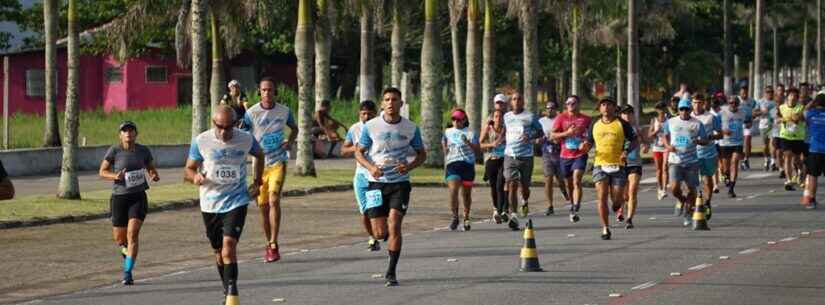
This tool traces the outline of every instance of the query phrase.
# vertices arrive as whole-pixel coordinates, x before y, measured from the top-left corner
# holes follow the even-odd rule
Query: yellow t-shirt
[[[783,121],[781,125],[779,137],[783,139],[797,141],[805,140],[806,125],[804,120],[797,123],[792,122],[791,118],[794,115],[802,113],[804,109],[801,104],[797,103],[793,108],[785,104],[779,106]]]
[[[590,129],[590,141],[594,144],[595,150],[595,157],[594,166],[614,165],[625,166],[621,161],[621,156],[627,142],[636,137],[630,124],[616,117],[612,122],[605,123],[600,119],[596,119]]]

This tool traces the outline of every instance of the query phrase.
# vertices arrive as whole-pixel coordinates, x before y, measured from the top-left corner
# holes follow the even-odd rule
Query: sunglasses
[[[220,125],[216,122],[213,119],[213,125],[217,128],[223,130],[229,130],[233,128],[235,126],[231,125]]]

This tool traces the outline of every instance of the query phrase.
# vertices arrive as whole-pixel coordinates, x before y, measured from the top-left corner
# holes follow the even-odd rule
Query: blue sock
[[[130,256],[127,256],[124,261],[124,273],[132,274],[131,273],[135,263],[134,259]]]

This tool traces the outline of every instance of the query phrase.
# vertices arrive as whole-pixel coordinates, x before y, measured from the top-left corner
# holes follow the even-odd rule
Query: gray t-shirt
[[[103,159],[110,163],[111,167],[111,171],[117,173],[124,169],[126,170],[124,180],[113,181],[113,194],[116,195],[130,194],[147,190],[149,186],[147,182],[148,176],[146,173],[146,167],[154,160],[150,150],[145,146],[136,143],[132,150],[124,150],[121,144],[115,144],[109,148]]]

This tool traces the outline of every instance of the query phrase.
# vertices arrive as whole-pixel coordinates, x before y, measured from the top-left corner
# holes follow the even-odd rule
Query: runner
[[[727,103],[724,94],[720,92],[721,93],[717,93],[712,102],[710,111],[720,122],[720,127],[719,132],[721,132],[721,119],[720,114],[722,109],[722,105]],[[717,137],[714,141],[714,146],[717,152],[717,163],[716,167],[717,169],[713,177],[713,193],[719,193],[719,187],[721,172],[721,160],[718,156],[718,151],[720,150],[719,143],[721,137]]]
[[[740,166],[742,170],[749,171],[750,169],[749,159],[751,154],[752,146],[752,135],[758,131],[757,128],[752,128],[744,129],[744,158],[741,162]],[[754,110],[757,109],[756,105],[756,101],[752,99],[748,96],[748,90],[746,86],[743,86],[740,90],[740,94],[738,97],[739,100],[740,110],[747,114],[749,114],[753,117]]]
[[[682,225],[687,226],[691,224],[692,209],[696,196],[696,189],[699,184],[699,168],[697,152],[697,145],[705,145],[709,143],[706,138],[706,134],[702,123],[690,116],[692,106],[689,100],[684,99],[679,102],[678,107],[680,115],[668,120],[664,126],[665,144],[669,152],[669,173],[671,184],[672,194],[683,208],[684,221]],[[682,186],[683,181],[688,189],[687,195],[683,195]],[[736,102],[735,97],[731,99]]]
[[[212,119],[214,128],[206,131],[195,137],[191,145],[185,171],[185,180],[199,186],[199,200],[207,237],[215,254],[217,269],[222,281],[226,305],[238,305],[238,286],[237,246],[244,227],[248,204],[256,194],[262,181],[263,163],[264,155],[253,136],[234,127],[237,120],[233,109],[225,104],[215,108]],[[254,156],[258,162],[254,162],[254,183],[248,187],[246,182],[247,176],[246,153]]]
[[[554,214],[553,180],[557,182],[560,190],[564,198],[568,204],[572,204],[568,195],[565,180],[561,174],[560,165],[560,146],[557,141],[551,139],[554,121],[557,116],[557,105],[555,101],[549,101],[545,106],[545,116],[539,119],[543,132],[543,137],[539,139],[542,149],[542,156],[544,176],[544,189],[545,195],[548,205],[545,215],[548,216]]]
[[[735,189],[735,185],[738,178],[738,161],[743,155],[744,128],[750,128],[752,118],[746,113],[740,110],[738,105],[739,101],[735,95],[728,98],[728,108],[723,108],[720,114],[721,128],[722,138],[719,142],[719,155],[721,162],[722,174],[725,184],[728,188],[728,195],[732,198],[736,198]]]
[[[521,194],[523,215],[528,213],[527,203],[525,199],[529,197],[529,190],[533,168],[533,141],[542,136],[542,128],[534,114],[524,109],[524,102],[520,93],[515,93],[510,98],[512,110],[504,115],[506,135],[506,141],[504,165],[504,175],[507,185],[511,213],[508,224],[512,230],[519,230],[518,220],[515,212],[518,208],[517,197]]]
[[[231,80],[227,85],[229,92],[222,97],[220,103],[223,104],[228,105],[235,110],[237,118],[243,118],[247,109],[249,108],[248,104],[248,100],[244,92],[242,91],[240,83],[236,80]],[[238,120],[236,126],[243,129],[243,120]]]
[[[652,118],[649,126],[647,138],[652,139],[652,150],[654,162],[656,170],[657,186],[657,199],[661,200],[667,196],[666,188],[668,184],[668,178],[667,165],[668,153],[663,141],[663,127],[668,119],[668,105],[664,102],[660,102],[655,105],[656,116]]]
[[[472,201],[472,190],[475,177],[475,155],[480,150],[478,137],[469,127],[469,122],[466,112],[461,109],[456,109],[451,113],[452,127],[445,130],[441,143],[445,153],[445,162],[446,166],[445,177],[450,193],[450,206],[452,214],[452,220],[449,226],[450,230],[456,230],[459,224],[458,210],[459,206],[459,192],[460,190],[464,208],[464,214],[463,229],[468,232],[471,228],[470,214]]]
[[[582,149],[582,144],[586,138],[587,129],[591,124],[591,118],[585,115],[580,112],[580,100],[578,96],[572,95],[567,98],[565,102],[567,111],[557,116],[557,118],[554,122],[553,127],[552,139],[560,143],[561,149],[560,155],[561,159],[561,171],[566,180],[567,192],[572,198],[573,203],[570,208],[570,222],[578,222],[580,219],[578,213],[580,209],[582,194],[582,179],[587,163],[587,151]]]
[[[274,262],[280,259],[278,240],[281,218],[281,191],[284,184],[289,150],[297,136],[298,130],[289,107],[275,102],[275,81],[268,77],[264,77],[260,82],[260,89],[261,101],[249,109],[244,118],[244,124],[255,139],[260,144],[265,156],[265,167],[263,177],[263,182],[257,196],[257,203],[260,209],[263,230],[266,238],[265,257],[265,262]],[[285,139],[284,125],[290,128],[289,138]]]
[[[781,124],[780,131],[781,147],[784,160],[783,168],[785,169],[786,179],[784,186],[786,191],[791,191],[795,190],[793,184],[798,184],[802,182],[800,161],[802,152],[805,148],[804,142],[806,129],[803,110],[803,106],[798,101],[798,90],[795,88],[790,88],[785,103],[779,106],[780,120]]]
[[[388,267],[385,277],[387,286],[398,286],[396,268],[402,248],[402,222],[408,207],[411,189],[409,172],[423,163],[427,157],[419,129],[414,123],[400,115],[400,110],[403,104],[400,91],[395,88],[387,88],[382,91],[382,114],[364,124],[358,143],[358,148],[355,153],[356,160],[369,171],[369,191],[365,193],[367,199],[366,206],[366,214],[370,217],[374,238],[389,241],[387,246],[389,259]],[[406,154],[411,149],[417,153],[414,159],[408,163]]]
[[[693,100],[693,111],[691,116],[701,122],[706,133],[709,143],[706,145],[699,145],[697,149],[697,155],[699,162],[699,173],[703,180],[704,187],[703,192],[704,205],[706,209],[706,215],[709,220],[712,214],[711,201],[714,190],[714,177],[718,170],[718,152],[714,141],[722,138],[721,131],[721,120],[718,116],[706,111],[706,101],[704,96],[698,95]]]
[[[825,93],[819,92],[814,101],[805,106],[805,118],[810,141],[810,152],[807,161],[807,180],[801,202],[809,209],[816,209],[817,205],[816,197],[818,177],[825,172]]]
[[[638,205],[638,189],[642,174],[642,160],[640,154],[640,150],[644,150],[646,154],[648,147],[645,135],[640,132],[640,128],[635,120],[634,109],[631,105],[626,105],[621,112],[621,119],[629,123],[633,128],[633,133],[638,135],[640,144],[634,149],[630,150],[627,156],[626,166],[626,170],[628,177],[628,181],[627,186],[624,192],[624,198],[626,203],[626,209],[622,209],[617,217],[617,221],[622,222],[624,217],[623,212],[627,212],[626,224],[625,229],[634,229],[633,219]]]
[[[763,98],[759,103],[759,109],[754,111],[754,117],[759,118],[758,128],[763,140],[763,153],[766,159],[764,169],[765,171],[772,170],[776,170],[777,166],[775,155],[778,145],[774,138],[774,122],[777,110],[776,109],[777,104],[775,98],[774,92],[772,88],[766,86],[764,93]]]
[[[139,247],[139,233],[148,210],[148,203],[146,191],[149,187],[146,176],[155,183],[160,180],[154,164],[154,160],[150,150],[145,146],[136,143],[138,133],[137,127],[133,122],[125,121],[119,126],[119,133],[120,143],[110,147],[104,157],[99,169],[99,176],[104,179],[113,181],[113,191],[110,199],[111,219],[113,226],[113,237],[116,244],[120,246],[120,253],[123,259],[123,276],[122,285],[133,285],[132,271],[137,258]]]
[[[481,149],[486,150],[486,155],[484,180],[489,182],[494,209],[493,214],[493,219],[498,225],[503,222],[508,222],[508,200],[503,173],[503,168],[505,144],[505,133],[503,119],[504,111],[500,110],[496,110],[492,113],[491,118],[482,130],[481,135]]]
[[[372,227],[369,218],[365,213],[366,199],[364,195],[368,189],[368,178],[369,172],[356,161],[356,167],[355,174],[353,178],[353,188],[359,213],[361,214],[361,221],[367,234],[369,235],[368,246],[368,251],[376,251],[380,250],[380,244],[378,240],[373,237]],[[349,128],[343,145],[341,150],[342,156],[347,157],[354,155],[364,123],[370,120],[376,116],[377,111],[375,103],[369,100],[361,102],[359,109],[359,121],[355,123]]]
[[[638,148],[639,142],[632,125],[617,117],[616,103],[610,96],[599,99],[599,110],[601,117],[593,123],[588,132],[588,138],[582,145],[582,150],[588,152],[592,146],[595,150],[595,157],[592,174],[596,188],[598,203],[598,210],[602,226],[601,240],[611,240],[611,232],[609,228],[608,195],[611,199],[613,212],[618,212],[624,205],[624,192],[627,181],[627,174],[625,166],[629,152]]]
[[[781,105],[785,103],[786,97],[786,93],[783,85],[781,84],[777,86],[777,92],[775,102],[776,106],[771,113],[771,121],[773,122],[771,138],[772,136],[772,153],[776,161],[775,167],[779,169],[780,173],[779,178],[784,179],[787,177],[784,169],[784,155],[782,152],[782,139],[780,138],[781,124],[781,114],[779,108]]]

